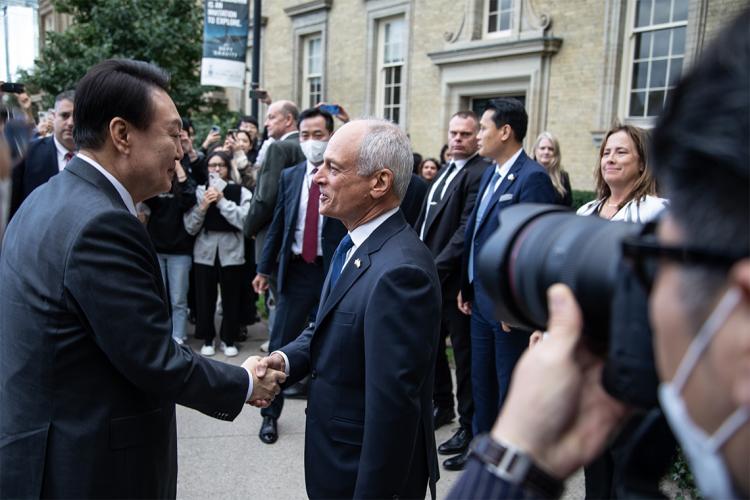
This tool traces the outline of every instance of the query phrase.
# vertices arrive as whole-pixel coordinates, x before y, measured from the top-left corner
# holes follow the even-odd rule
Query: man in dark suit
[[[466,223],[474,207],[480,180],[490,162],[478,154],[478,142],[479,118],[471,111],[460,111],[452,116],[449,122],[449,144],[452,160],[432,185],[415,228],[423,241],[433,254],[441,282],[443,303],[442,309],[441,338],[437,355],[433,396],[434,406],[434,425],[436,429],[452,421],[455,416],[452,379],[445,351],[445,339],[450,335],[455,360],[459,419],[460,427],[450,439],[438,447],[438,453],[449,455],[459,455],[446,459],[443,464],[448,470],[461,470],[465,463],[469,444],[473,436],[472,423],[474,410],[471,389],[470,319],[458,309],[456,299],[461,283],[461,266],[464,249]]]
[[[320,185],[320,213],[341,220],[349,231],[337,248],[325,283],[316,321],[292,343],[266,357],[256,372],[263,377],[263,365],[288,370],[291,383],[310,373],[307,414],[305,465],[307,493],[312,498],[424,498],[428,481],[434,497],[434,483],[438,477],[432,421],[432,386],[440,316],[440,290],[434,259],[401,214],[398,206],[410,179],[412,160],[408,137],[390,121],[360,120],[348,123],[336,132],[326,150],[324,164],[313,179]]]
[[[335,249],[347,231],[340,221],[319,214],[319,187],[313,182],[313,177],[323,162],[323,155],[327,144],[333,132],[333,116],[317,108],[312,108],[302,112],[299,117],[300,145],[307,158],[306,162],[282,171],[274,217],[268,229],[261,260],[257,267],[257,274],[252,283],[257,293],[262,293],[267,290],[269,277],[278,269],[278,297],[276,307],[277,316],[271,331],[269,349],[273,351],[293,341],[310,322],[317,308],[323,282]],[[282,392],[269,407],[261,410],[263,420],[259,434],[260,439],[267,444],[274,443],[278,439],[277,420],[281,414],[284,401]],[[305,387],[299,387],[297,391],[304,391]]]
[[[59,173],[73,157],[75,146],[73,136],[74,116],[74,91],[70,90],[57,95],[55,101],[53,127],[53,135],[33,141],[30,145],[25,157],[13,169],[13,183],[10,214],[11,218],[20,205],[29,195],[32,191],[49,180],[53,176]]]
[[[253,367],[259,358],[250,358],[240,367],[207,360],[172,341],[169,308],[155,251],[144,226],[136,219],[135,204],[170,188],[175,162],[183,156],[179,141],[180,117],[166,90],[169,76],[153,65],[131,60],[107,60],[92,68],[78,84],[75,105],[75,139],[81,150],[63,172],[32,193],[9,225],[0,259],[0,470],[0,498],[58,497],[85,498],[108,497],[151,498],[176,496],[176,457],[175,402],[222,420],[234,420],[246,401],[271,399],[284,375],[276,372],[266,381],[255,378]]]
[[[493,302],[487,291],[474,276],[474,264],[478,253],[488,238],[498,228],[498,214],[506,207],[519,203],[554,203],[556,198],[555,190],[546,171],[523,152],[522,142],[526,134],[528,118],[523,105],[514,98],[492,99],[487,105],[480,121],[479,154],[495,161],[483,174],[475,205],[466,227],[467,250],[463,258],[462,288],[458,300],[460,309],[471,318],[472,391],[475,407],[474,434],[488,433],[507,392],[513,367],[526,347],[531,332],[509,328],[495,320]]]

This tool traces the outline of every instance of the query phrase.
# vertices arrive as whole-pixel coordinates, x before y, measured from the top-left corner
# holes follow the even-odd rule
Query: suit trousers
[[[195,335],[207,344],[213,341],[216,335],[214,323],[217,295],[217,285],[221,287],[222,307],[222,319],[220,333],[221,340],[228,345],[233,345],[239,330],[240,307],[242,296],[243,276],[242,265],[221,266],[217,255],[214,266],[195,264],[196,296],[197,318]]]
[[[494,320],[492,305],[490,300],[483,301],[479,300],[472,303],[471,330],[471,371],[472,391],[475,406],[474,435],[490,432],[508,392],[511,376],[516,363],[528,345],[529,337],[531,333],[515,329],[510,332],[503,331],[498,321]],[[477,296],[487,296],[483,294]]]
[[[435,381],[433,395],[434,406],[442,408],[454,408],[453,385],[450,369],[447,359],[445,341],[450,336],[456,368],[456,396],[458,403],[459,422],[461,426],[471,430],[474,411],[474,406],[471,387],[471,351],[470,316],[465,315],[458,309],[455,297],[457,293],[449,294],[453,299],[444,301],[442,310],[441,333],[436,360]]]
[[[292,259],[286,269],[283,291],[278,293],[276,307],[276,317],[270,333],[269,352],[278,350],[296,339],[314,318],[319,302],[322,286],[325,277],[321,258],[314,263],[307,263],[300,259]],[[261,415],[279,418],[283,408],[284,401],[283,392],[276,396],[270,406],[261,410]]]

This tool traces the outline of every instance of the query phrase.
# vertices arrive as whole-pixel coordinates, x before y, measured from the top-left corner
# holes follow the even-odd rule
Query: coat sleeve
[[[171,321],[157,262],[145,230],[135,218],[121,210],[112,210],[95,217],[82,228],[65,260],[64,293],[69,305],[80,317],[95,342],[119,373],[142,391],[188,406],[211,416],[226,420],[234,419],[242,409],[249,385],[248,373],[242,368],[206,359],[175,343],[171,338]]]
[[[287,163],[284,144],[276,142],[269,146],[264,163],[258,173],[255,192],[244,226],[244,230],[247,237],[253,237],[271,221],[276,202],[278,190],[278,182],[281,172]]]
[[[431,383],[439,329],[441,299],[438,285],[425,270],[415,265],[406,265],[393,268],[379,278],[368,302],[364,317],[365,381],[365,410],[363,442],[353,498],[391,498],[394,492],[390,490],[393,486],[406,483],[410,463],[414,454],[424,452],[415,448],[422,420],[420,394],[425,384]]]
[[[241,186],[241,194],[240,203],[238,204],[224,197],[217,202],[217,207],[224,218],[233,226],[241,230],[248,213],[252,197],[252,193],[247,189]]]

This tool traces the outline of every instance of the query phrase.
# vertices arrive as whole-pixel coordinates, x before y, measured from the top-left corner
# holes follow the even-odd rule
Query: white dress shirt
[[[308,161],[306,164],[306,171],[304,176],[302,189],[300,191],[300,201],[298,209],[297,218],[294,235],[294,239],[291,246],[291,252],[298,255],[302,253],[303,246],[304,232],[307,210],[307,206],[309,198],[309,190],[312,184],[313,172],[317,167]],[[318,219],[317,251],[316,256],[322,256],[322,251],[321,238],[323,222],[323,216],[319,214]]]
[[[63,144],[59,142],[53,134],[53,140],[55,145],[57,156],[58,167],[60,172],[64,169],[67,163],[65,159],[65,155],[69,153],[73,154],[73,151],[68,150]]]
[[[137,217],[137,213],[134,202],[131,195],[127,190],[116,178],[97,162],[84,154],[79,152],[77,155],[82,159],[98,170],[113,185],[125,204],[127,208],[131,213],[132,215]]]

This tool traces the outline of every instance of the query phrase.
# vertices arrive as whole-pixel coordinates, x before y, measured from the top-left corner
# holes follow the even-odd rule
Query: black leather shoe
[[[438,453],[444,455],[452,455],[461,453],[467,449],[473,437],[472,432],[464,427],[460,427],[453,436],[438,447]]]
[[[459,471],[464,469],[469,456],[469,452],[468,447],[465,451],[460,454],[453,457],[447,459],[443,461],[443,465],[446,470]]]
[[[276,442],[278,438],[277,419],[269,416],[265,416],[263,420],[259,433],[260,440],[267,444],[272,444]]]
[[[296,399],[305,399],[307,396],[307,384],[302,382],[298,382],[289,387],[283,390],[283,394],[285,398]]]
[[[440,427],[449,423],[453,421],[455,417],[455,413],[452,408],[448,408],[434,407],[433,410],[433,419],[434,429],[436,430]]]

